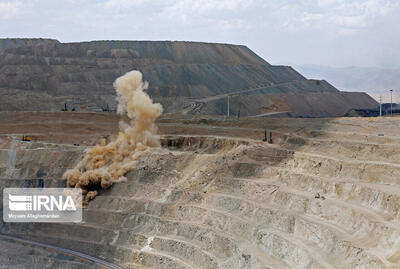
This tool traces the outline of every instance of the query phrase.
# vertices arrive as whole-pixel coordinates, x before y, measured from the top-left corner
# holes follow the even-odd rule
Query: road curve
[[[204,103],[215,100],[226,98],[229,96],[233,96],[240,95],[244,93],[248,93],[254,91],[256,91],[262,89],[266,89],[279,86],[288,85],[298,81],[299,80],[295,80],[288,82],[280,83],[269,85],[265,85],[253,88],[248,89],[244,89],[231,92],[222,94],[215,95],[207,97],[199,98],[200,99],[195,99],[194,102],[200,103]]]
[[[100,259],[86,254],[71,250],[51,245],[34,241],[13,236],[10,235],[0,234],[0,238],[6,239],[10,239],[18,242],[25,243],[38,246],[45,248],[54,250],[59,252],[63,252],[72,255],[91,261],[106,268],[117,269],[121,269],[123,268],[117,265]]]

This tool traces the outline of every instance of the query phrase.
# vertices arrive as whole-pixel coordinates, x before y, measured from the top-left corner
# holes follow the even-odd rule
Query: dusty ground
[[[1,223],[1,233],[78,251],[118,265],[124,268],[400,268],[400,118],[335,118],[325,119],[219,118],[164,115],[158,122],[163,148],[154,150],[127,173],[128,182],[116,184],[96,197],[84,212],[84,222],[78,225],[62,224],[21,225]],[[64,186],[60,175],[80,159],[85,149],[105,137],[110,138],[118,132],[118,116],[105,113],[64,113],[19,112],[15,113],[0,113],[0,187],[28,185],[36,187],[38,175],[45,179],[44,186]],[[68,259],[69,269],[93,266],[91,262],[80,262],[57,253],[57,250],[35,248],[36,252],[20,243],[1,239],[0,265],[12,264],[26,269],[30,258],[39,267],[44,264],[57,264]],[[265,131],[272,132],[272,143],[263,140]],[[33,142],[20,141],[21,135],[32,135]]]
[[[275,130],[277,135],[284,133],[290,134],[306,130],[320,131],[322,136],[325,132],[334,131],[339,128],[344,130],[349,135],[353,132],[357,137],[364,133],[376,135],[382,133],[388,136],[397,136],[399,117],[373,118],[326,118],[304,119],[281,118],[277,119],[271,118],[239,118],[234,117],[227,119],[225,117],[172,115],[162,115],[157,123],[160,134],[223,135],[221,136],[263,139],[265,130],[269,131]],[[109,137],[118,133],[119,116],[112,113],[89,113],[67,112],[0,112],[0,135],[31,135],[35,141],[42,141],[58,143],[92,145],[97,142],[99,138]]]

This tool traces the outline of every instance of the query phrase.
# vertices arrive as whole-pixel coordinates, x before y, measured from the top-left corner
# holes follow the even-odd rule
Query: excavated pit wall
[[[273,145],[259,139],[216,137],[204,135],[163,135],[161,141],[163,148],[145,157],[126,175],[128,180],[100,193],[85,210],[83,223],[79,225],[57,224],[34,224],[24,225],[2,224],[1,232],[69,248],[116,263],[125,268],[241,268],[398,268],[400,263],[399,255],[400,221],[400,183],[399,140],[396,136],[398,121],[332,120],[324,126],[297,126],[293,132],[274,130]],[[70,153],[78,155],[82,147],[63,145],[55,150],[51,144],[22,142],[2,139],[0,145],[5,148],[2,161],[8,162],[15,159],[16,167],[24,166],[19,175],[33,175],[39,165],[54,160],[46,157],[51,150],[60,152],[55,161],[73,166],[79,157],[68,162]],[[204,127],[210,133],[226,133],[227,127]],[[24,161],[29,156],[43,156],[34,161]],[[18,148],[17,153],[10,154],[8,148]],[[28,150],[36,150],[36,155],[29,155]],[[381,127],[388,127],[383,135]],[[245,132],[239,129],[230,132]]]

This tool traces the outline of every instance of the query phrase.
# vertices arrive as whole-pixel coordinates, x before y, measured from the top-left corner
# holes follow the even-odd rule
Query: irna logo
[[[9,209],[12,211],[39,211],[43,210],[52,211],[57,210],[59,211],[76,210],[75,204],[71,196],[67,196],[59,195],[58,196],[52,195],[15,195],[9,194]]]
[[[77,188],[5,188],[3,191],[3,218],[5,222],[82,222],[82,190]]]

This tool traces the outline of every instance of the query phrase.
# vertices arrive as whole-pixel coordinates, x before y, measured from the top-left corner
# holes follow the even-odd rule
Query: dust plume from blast
[[[151,150],[151,148],[160,146],[159,138],[155,124],[156,118],[160,116],[163,110],[160,104],[154,104],[148,95],[144,92],[148,87],[148,83],[142,81],[142,74],[138,71],[131,71],[116,79],[114,85],[117,95],[118,107],[117,111],[120,115],[128,117],[126,121],[120,123],[120,131],[116,139],[107,144],[103,140],[103,143],[87,150],[83,159],[77,164],[75,168],[68,170],[64,173],[63,178],[67,180],[67,187],[74,187],[83,189],[83,201],[86,203],[98,194],[97,190],[101,188],[104,189],[110,187],[113,183],[126,180],[124,176],[132,167],[139,158]]]

